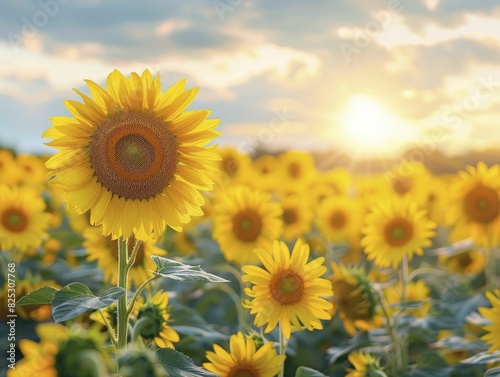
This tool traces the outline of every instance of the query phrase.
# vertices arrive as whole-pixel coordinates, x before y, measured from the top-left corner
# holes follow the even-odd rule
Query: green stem
[[[401,282],[402,291],[401,294],[401,298],[400,300],[403,305],[407,300],[407,294],[408,272],[408,256],[406,252],[403,257],[402,261],[401,278],[400,276]]]
[[[250,330],[250,327],[248,319],[243,308],[240,296],[230,287],[224,284],[217,284],[210,289],[217,289],[226,293],[233,301],[237,311],[239,326],[240,330],[246,333]]]
[[[282,355],[286,355],[286,343],[282,329],[282,323],[280,319],[279,324],[279,354]],[[284,377],[284,373],[285,361],[283,361],[281,367],[279,374],[279,377]]]
[[[392,370],[393,372],[393,376],[397,376],[400,369],[400,361],[399,356],[400,352],[398,351],[400,348],[397,334],[391,318],[387,310],[386,304],[382,297],[380,293],[378,293],[379,302],[383,312],[385,320],[386,329],[391,340],[392,347],[394,351],[394,355],[391,359]]]
[[[109,334],[109,336],[115,348],[118,348],[118,344],[116,336],[114,334],[112,325],[109,322],[105,316],[102,310],[103,309],[98,309],[98,311],[102,318],[104,322],[106,327]]]
[[[125,349],[127,344],[128,321],[127,302],[128,271],[128,258],[127,241],[120,237],[118,240],[118,287],[124,288],[124,294],[119,298],[117,306],[117,327],[118,349]]]
[[[157,275],[153,275],[141,284],[136,291],[130,301],[127,310],[127,318],[129,317],[133,310],[137,300],[140,294],[148,284],[160,277]]]

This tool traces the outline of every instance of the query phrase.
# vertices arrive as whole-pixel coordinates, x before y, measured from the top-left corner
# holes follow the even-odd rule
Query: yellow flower
[[[107,357],[104,347],[104,338],[95,328],[85,329],[74,328],[70,329],[61,325],[52,323],[46,323],[37,325],[35,330],[40,339],[39,343],[28,339],[21,339],[18,346],[25,357],[16,363],[16,368],[7,370],[7,377],[22,377],[32,375],[39,377],[90,377],[95,376],[94,370],[85,358],[88,353],[92,352],[95,361],[100,362],[104,369]]]
[[[488,169],[485,163],[479,162],[476,168],[469,166],[463,171],[459,173],[457,182],[451,187],[450,192],[452,196],[450,207],[447,214],[447,221],[456,228],[458,232],[467,232],[479,246],[492,246],[497,245],[500,241],[500,165],[495,165]]]
[[[280,166],[282,180],[288,184],[286,185],[280,185],[280,189],[290,189],[296,192],[302,190],[310,184],[310,180],[314,177],[317,172],[314,163],[311,153],[300,151],[291,150],[280,154],[278,158]]]
[[[478,308],[480,314],[487,319],[491,321],[491,324],[484,326],[484,330],[488,332],[480,338],[491,346],[487,352],[492,352],[500,350],[500,290],[496,289],[494,292],[486,291],[486,297],[492,306],[491,308],[482,307]]]
[[[173,343],[180,340],[179,336],[175,330],[167,324],[170,317],[168,305],[168,296],[167,292],[159,291],[152,297],[143,304],[138,302],[137,317],[137,323],[142,320],[147,324],[140,329],[139,334],[147,341],[154,341],[158,347],[165,348],[174,348]]]
[[[214,352],[210,351],[206,353],[206,358],[210,361],[203,364],[204,368],[220,377],[273,377],[277,375],[285,358],[285,355],[277,355],[273,343],[269,342],[258,348],[252,338],[245,336],[240,332],[230,337],[230,352],[228,352],[218,345],[214,345]]]
[[[118,263],[118,240],[113,240],[110,236],[102,237],[102,230],[98,227],[88,227],[84,232],[85,241],[83,245],[87,250],[87,261],[97,261],[97,266],[103,271],[105,280],[111,282],[113,285],[117,283],[118,275],[117,267]],[[154,240],[150,240],[141,242],[133,265],[129,273],[129,284],[133,284],[137,287],[152,275],[151,270],[156,270],[156,266],[151,257],[153,255],[162,256],[166,256],[167,252],[156,246]],[[133,236],[129,241],[129,255],[136,241]]]
[[[17,164],[14,156],[10,150],[0,149],[0,183],[7,184],[13,186],[18,185],[21,179],[21,172]]]
[[[318,175],[312,180],[307,194],[311,196],[312,204],[315,208],[321,204],[324,199],[337,196],[344,196],[346,197],[350,195],[352,178],[348,170],[341,168],[336,168]]]
[[[255,262],[259,260],[253,252],[254,248],[268,248],[274,239],[280,236],[282,230],[281,209],[278,203],[271,202],[271,198],[269,194],[242,186],[236,186],[220,192],[214,205],[213,230],[213,237],[219,244],[221,251],[227,260],[242,264]]]
[[[371,212],[366,217],[365,227],[362,230],[364,236],[360,244],[365,247],[365,252],[369,260],[374,260],[375,264],[381,267],[386,267],[391,266],[395,269],[399,264],[406,253],[410,261],[414,254],[422,255],[424,247],[432,246],[431,238],[435,235],[434,230],[436,226],[435,223],[427,219],[425,210],[419,210],[416,204],[406,199],[402,199],[394,196],[390,201],[382,202],[373,207]]]
[[[303,195],[289,195],[281,201],[281,206],[283,210],[283,216],[282,214],[284,228],[283,231],[283,238],[288,241],[290,241],[309,232],[311,227],[311,222],[313,214]]]
[[[272,155],[264,155],[253,161],[251,172],[253,171],[252,177],[248,182],[252,187],[266,191],[272,191],[276,189],[280,182],[279,178],[277,174],[279,167],[278,161],[276,157]]]
[[[348,373],[345,377],[357,377],[386,376],[381,370],[380,363],[379,359],[375,358],[369,354],[359,352],[349,353],[348,359],[355,369],[347,369]]]
[[[82,214],[89,210],[91,223],[103,226],[103,236],[111,235],[114,240],[121,236],[127,238],[134,234],[137,239],[146,240],[152,236],[158,238],[168,225],[177,231],[194,216],[203,215],[200,207],[205,202],[198,190],[211,190],[213,182],[209,177],[217,169],[217,162],[220,158],[212,147],[204,147],[219,133],[214,130],[220,120],[206,119],[211,113],[207,110],[185,111],[197,93],[196,88],[185,91],[185,80],[178,82],[163,93],[159,75],[154,79],[149,71],[145,70],[141,76],[134,72],[129,79],[116,70],[108,76],[105,89],[86,79],[92,98],[76,90],[85,102],[65,101],[65,105],[74,117],[59,116],[51,118],[52,126],[43,136],[54,140],[46,144],[61,150],[45,163],[54,176],[53,181],[65,189],[64,198],[68,201],[70,209]]]
[[[484,253],[474,249],[468,249],[470,250],[465,250],[457,254],[454,254],[450,256],[444,255],[439,257],[439,262],[443,264],[445,268],[456,273],[463,274],[475,274],[483,271],[485,263],[485,257]]]
[[[338,312],[347,333],[354,336],[356,329],[367,330],[376,327],[380,325],[380,319],[377,315],[376,310],[376,302],[373,291],[367,278],[360,269],[351,268],[332,262],[331,265],[333,272],[329,279],[332,283],[333,290],[334,312]]]
[[[338,196],[323,200],[319,208],[318,207],[316,222],[319,229],[328,240],[335,242],[346,242],[354,236],[358,236],[360,231],[362,218],[361,208],[357,201],[343,197]]]
[[[0,185],[0,250],[5,251],[12,249],[16,249],[21,251],[25,251],[31,248],[40,246],[43,238],[47,237],[46,231],[49,226],[51,215],[44,212],[45,208],[44,200],[38,192],[28,187],[17,187],[11,188],[6,185]]]
[[[421,206],[424,206],[428,197],[428,190],[430,186],[430,174],[424,165],[418,162],[412,162],[404,160],[391,172],[387,173],[385,176],[387,184],[387,194],[391,195],[394,194],[403,198],[410,198]]]
[[[251,283],[252,287],[244,289],[246,294],[252,300],[246,300],[244,306],[251,309],[250,314],[256,314],[254,324],[260,328],[267,323],[266,333],[271,332],[280,321],[283,333],[286,338],[290,338],[292,330],[300,330],[304,328],[310,331],[323,328],[321,321],[331,319],[330,313],[332,305],[325,297],[331,298],[332,294],[332,287],[330,281],[321,277],[327,270],[323,264],[324,258],[320,257],[308,263],[309,246],[298,239],[291,253],[285,243],[277,241],[273,242],[272,252],[256,248],[255,252],[265,268],[254,266],[242,266],[242,281]]]
[[[219,183],[222,185],[228,184],[230,180],[231,181],[237,180],[241,178],[244,173],[249,166],[251,162],[249,156],[240,152],[234,147],[221,147],[216,149],[222,159],[219,163],[219,170],[222,175],[219,179]]]
[[[21,173],[21,182],[25,184],[34,185],[40,185],[46,181],[46,169],[42,160],[38,157],[33,155],[25,154],[21,154],[17,156],[16,162]]]

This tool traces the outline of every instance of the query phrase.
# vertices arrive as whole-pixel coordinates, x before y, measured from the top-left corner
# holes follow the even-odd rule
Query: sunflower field
[[[191,109],[198,89],[187,89],[184,79],[164,89],[160,77],[147,70],[141,73],[112,72],[103,87],[87,79],[88,94],[76,91],[81,99],[64,101],[72,116],[55,116],[43,136],[54,150],[53,156],[36,156],[0,149],[0,235],[2,339],[1,376],[14,377],[215,376],[230,377],[317,376],[394,377],[500,376],[500,294],[496,262],[500,241],[500,166],[479,162],[453,174],[433,175],[421,162],[406,160],[382,174],[357,175],[344,168],[318,169],[310,152],[294,150],[248,156],[235,148],[217,146],[219,120],[211,117],[211,111]]]

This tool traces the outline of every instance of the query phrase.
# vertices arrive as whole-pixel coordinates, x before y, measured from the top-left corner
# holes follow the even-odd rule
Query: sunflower
[[[338,196],[326,199],[322,202],[317,212],[316,222],[319,229],[322,233],[329,241],[338,242],[345,242],[359,234],[362,217],[361,208],[356,200]]]
[[[49,226],[51,215],[44,212],[45,208],[45,202],[38,192],[28,187],[17,187],[11,188],[6,185],[0,185],[0,250],[5,251],[12,249],[16,249],[21,251],[25,251],[31,248],[40,246],[43,239],[47,236],[46,231]]]
[[[203,363],[203,367],[207,370],[221,377],[235,377],[239,376],[254,377],[275,377],[281,368],[281,364],[284,362],[285,356],[277,354],[272,342],[265,343],[259,348],[250,336],[244,336],[240,331],[230,337],[230,352],[228,352],[218,345],[214,345],[214,352],[210,351],[206,353],[206,357],[210,362]]]
[[[458,230],[456,231],[470,234],[476,243],[481,246],[494,246],[500,242],[500,165],[495,165],[488,169],[485,163],[479,162],[476,168],[469,166],[463,171],[459,173],[457,182],[450,189],[452,196],[450,207],[447,214],[447,222]]]
[[[318,207],[324,199],[337,196],[349,196],[351,193],[351,183],[352,179],[350,174],[346,169],[340,168],[336,168],[319,174],[311,181],[308,192],[310,193],[314,207]]]
[[[283,236],[285,240],[290,241],[309,232],[311,228],[311,222],[313,214],[305,199],[302,195],[290,195],[281,200],[281,206],[283,210],[282,218],[284,227],[283,232]]]
[[[20,182],[21,178],[21,171],[20,171],[13,154],[10,150],[0,149],[0,182],[4,184],[12,185],[16,185]]]
[[[113,284],[117,284],[118,272],[116,267],[118,262],[118,240],[113,240],[110,236],[102,237],[102,230],[98,227],[88,227],[84,232],[85,241],[83,245],[87,250],[87,261],[97,261],[97,266],[103,271],[105,279]],[[138,286],[152,275],[151,270],[155,270],[156,266],[151,258],[152,255],[162,256],[166,256],[167,252],[156,246],[154,240],[150,239],[147,241],[142,241],[140,245],[133,265],[129,273],[129,283]],[[136,241],[133,236],[129,243],[129,254]]]
[[[277,173],[279,169],[279,165],[278,160],[275,156],[271,155],[262,155],[262,156],[254,160],[251,167],[253,168],[249,171],[253,171],[252,177],[248,184],[252,185],[255,188],[260,189],[266,191],[274,191],[278,186],[280,181]]]
[[[139,330],[139,335],[147,341],[154,341],[157,346],[163,348],[174,348],[173,343],[180,340],[178,333],[171,327],[168,324],[170,316],[169,312],[168,303],[169,300],[167,292],[159,291],[154,296],[145,301],[145,303],[137,303],[137,319],[136,326],[142,320],[143,326]]]
[[[92,225],[102,225],[104,236],[129,238],[133,233],[138,240],[146,240],[152,236],[159,237],[168,225],[177,231],[194,216],[202,215],[200,207],[205,202],[198,190],[211,190],[213,181],[208,177],[218,170],[217,161],[221,159],[212,147],[204,146],[220,134],[214,130],[220,120],[206,119],[211,112],[207,110],[185,111],[197,93],[196,88],[185,91],[185,79],[162,92],[159,74],[154,80],[149,70],[145,70],[141,76],[134,72],[128,79],[116,69],[108,76],[105,89],[86,79],[92,98],[76,90],[83,100],[84,104],[74,101],[65,101],[65,105],[74,117],[58,116],[51,119],[52,125],[43,136],[54,140],[46,144],[61,150],[45,164],[54,176],[53,181],[64,188],[64,198],[68,201],[70,209],[82,214],[89,210]]]
[[[332,284],[333,290],[334,312],[338,313],[341,320],[347,333],[354,336],[356,329],[367,330],[376,327],[380,324],[380,319],[377,315],[376,310],[377,305],[373,291],[368,279],[360,269],[348,268],[346,266],[332,262],[331,265],[333,272],[329,279]]]
[[[25,357],[16,363],[16,368],[7,370],[7,377],[22,377],[35,374],[39,377],[94,377],[96,365],[91,365],[99,362],[102,368],[106,368],[107,356],[105,351],[103,335],[95,328],[82,329],[65,327],[61,325],[52,323],[46,323],[37,325],[35,330],[40,339],[39,343],[28,339],[21,339],[18,346]],[[88,356],[89,352],[93,354],[93,363],[89,363]]]
[[[220,172],[223,176],[219,180],[221,184],[226,184],[230,181],[235,181],[242,178],[245,174],[250,165],[250,159],[248,155],[240,152],[234,147],[221,147],[216,149],[222,159],[219,163],[219,168]]]
[[[374,358],[372,355],[364,353],[359,352],[349,353],[348,359],[355,369],[346,368],[348,373],[345,377],[366,377],[377,376],[382,377],[387,375],[381,370],[380,362],[378,358]]]
[[[33,155],[27,154],[21,154],[17,156],[16,161],[18,167],[21,172],[21,182],[25,184],[32,185],[39,185],[43,184],[46,180],[46,169],[42,160],[38,157]]]
[[[266,193],[243,186],[233,186],[220,192],[214,206],[213,229],[213,237],[219,244],[221,251],[227,260],[242,264],[257,262],[259,258],[252,252],[256,248],[268,248],[274,239],[280,236],[282,229],[282,222],[281,218],[282,212],[280,205],[271,201],[271,196]]]
[[[492,306],[491,308],[482,307],[478,308],[480,314],[487,319],[491,321],[491,324],[484,326],[484,330],[488,332],[480,338],[491,346],[487,352],[494,352],[500,350],[500,290],[496,289],[494,292],[487,291],[485,295],[488,300]]]
[[[484,270],[485,264],[485,257],[484,253],[478,250],[471,248],[472,249],[465,250],[456,254],[450,255],[445,255],[439,256],[438,261],[448,270],[461,274],[476,274]]]
[[[268,323],[264,333],[270,332],[280,322],[283,333],[286,338],[290,338],[292,330],[300,330],[304,328],[310,331],[323,328],[321,321],[331,319],[330,313],[332,305],[325,297],[330,298],[332,294],[332,286],[330,281],[321,277],[327,270],[323,263],[325,259],[320,257],[308,262],[309,254],[309,246],[298,239],[291,253],[286,244],[275,240],[272,246],[272,252],[256,248],[255,253],[265,267],[247,266],[242,267],[242,281],[250,282],[253,286],[244,290],[251,300],[245,300],[244,306],[251,309],[250,313],[255,315],[255,325],[261,327]]]
[[[372,208],[371,212],[366,217],[365,227],[362,230],[364,236],[360,244],[365,247],[365,252],[369,260],[374,260],[375,264],[381,267],[387,267],[392,265],[393,269],[397,267],[406,253],[410,261],[414,254],[422,255],[424,247],[432,246],[431,237],[434,236],[435,223],[427,219],[425,210],[419,210],[416,203],[404,198],[394,197],[387,201],[381,202]]]
[[[292,150],[280,154],[278,158],[280,166],[282,181],[289,183],[286,185],[282,185],[279,187],[296,191],[302,191],[306,188],[317,173],[312,155],[307,152]]]
[[[406,198],[410,198],[421,206],[425,206],[428,196],[428,188],[431,186],[430,181],[431,175],[425,166],[421,163],[404,160],[391,172],[385,174],[386,184],[386,194],[390,195],[394,194],[400,197]]]

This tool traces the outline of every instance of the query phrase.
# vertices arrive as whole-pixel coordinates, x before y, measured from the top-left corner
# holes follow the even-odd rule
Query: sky
[[[372,0],[302,0],[193,0],[189,1],[75,0],[17,0],[2,3],[0,17],[0,146],[10,147],[20,152],[51,153],[56,151],[43,145],[42,132],[49,127],[51,116],[69,115],[63,104],[64,99],[80,100],[73,87],[87,93],[84,78],[103,85],[108,74],[116,68],[126,75],[146,69],[160,73],[164,89],[185,77],[189,87],[197,86],[201,89],[190,109],[212,109],[212,117],[221,119],[217,144],[234,146],[248,154],[262,147],[269,150],[296,149],[315,151],[335,150],[356,155],[397,155],[409,147],[451,155],[500,146],[500,3],[496,0]]]

